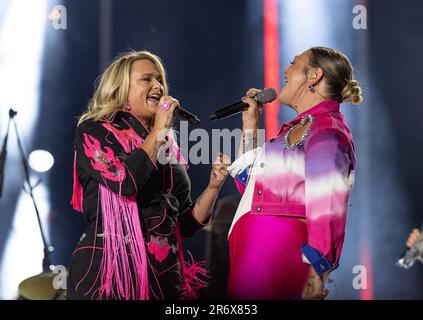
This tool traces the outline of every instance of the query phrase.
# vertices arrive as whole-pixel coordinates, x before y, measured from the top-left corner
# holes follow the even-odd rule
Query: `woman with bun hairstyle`
[[[328,273],[338,267],[344,239],[349,197],[354,183],[356,160],[352,134],[340,109],[341,102],[356,104],[362,102],[362,91],[353,74],[353,68],[348,58],[338,50],[322,47],[313,47],[295,57],[289,66],[284,69],[285,84],[278,97],[279,102],[294,109],[298,115],[294,120],[283,124],[278,134],[262,146],[257,148],[257,133],[262,107],[252,98],[259,90],[249,89],[242,100],[250,106],[242,115],[243,137],[239,157],[230,168],[230,172],[243,196],[229,232],[231,267],[228,286],[228,298],[236,299],[324,299],[328,293],[324,286]]]

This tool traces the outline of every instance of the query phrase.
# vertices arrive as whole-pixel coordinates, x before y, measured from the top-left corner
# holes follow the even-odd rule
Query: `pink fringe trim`
[[[183,259],[183,250],[182,248],[179,224],[177,224],[176,230],[176,234],[179,250],[179,259],[181,266],[181,271],[183,282],[181,288],[183,293],[182,300],[194,300],[198,299],[198,290],[208,286],[208,283],[201,278],[209,278],[208,272],[204,267],[204,261],[198,262],[194,261],[193,257],[189,251],[188,252],[191,258],[191,262],[185,262]]]
[[[76,168],[76,150],[74,153],[73,179],[73,192],[71,202],[73,208],[77,211],[82,212],[83,194],[83,189],[78,178]]]
[[[198,290],[208,286],[208,282],[202,279],[208,277],[208,272],[204,267],[205,261],[196,262],[190,252],[188,252],[190,256],[191,260],[190,262],[184,262],[183,275],[184,282],[182,288],[184,293],[183,300],[194,300],[198,299]]]
[[[146,252],[138,212],[135,196],[131,197],[125,197],[117,195],[104,186],[99,184],[100,191],[104,239],[103,237],[103,256],[100,268],[101,286],[99,289],[99,299],[107,298],[131,300],[149,300],[149,289]]]

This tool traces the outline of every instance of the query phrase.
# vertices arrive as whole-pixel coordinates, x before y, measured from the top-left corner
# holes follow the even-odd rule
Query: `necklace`
[[[303,145],[304,141],[308,135],[312,124],[314,119],[311,115],[305,115],[298,124],[289,129],[285,135],[283,139],[283,143],[284,147],[290,150],[294,150],[295,148],[300,147]],[[298,141],[292,144],[289,144],[289,140],[288,139],[291,132],[297,128],[306,124],[308,122],[310,123],[309,124],[307,128],[301,137]]]

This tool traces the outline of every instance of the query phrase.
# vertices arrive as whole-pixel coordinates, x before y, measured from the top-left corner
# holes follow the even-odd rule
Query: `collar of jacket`
[[[144,141],[147,136],[148,136],[149,132],[149,130],[137,119],[131,114],[128,112],[120,111],[115,114],[111,120],[111,122],[120,126],[120,127],[125,128],[129,125]]]
[[[330,99],[326,99],[318,104],[300,114],[294,119],[288,123],[284,123],[278,133],[278,136],[282,134],[286,127],[290,127],[295,125],[299,123],[303,117],[307,115],[311,115],[315,117],[322,114],[333,112],[339,112],[340,107],[340,103],[338,101]]]

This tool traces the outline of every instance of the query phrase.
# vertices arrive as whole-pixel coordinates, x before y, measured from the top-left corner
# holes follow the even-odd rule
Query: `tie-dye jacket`
[[[254,163],[256,178],[254,188],[254,193],[251,205],[251,214],[264,215],[279,215],[306,218],[308,234],[308,245],[317,250],[336,267],[338,264],[343,243],[349,198],[354,183],[356,159],[352,135],[347,125],[344,117],[339,110],[339,102],[332,100],[325,100],[297,117],[290,122],[284,124],[277,135],[264,144]],[[289,148],[284,139],[289,129],[299,123],[303,117],[312,116],[312,123],[303,143],[294,148]],[[240,192],[244,192],[248,174],[252,165],[241,173],[237,175],[235,181]]]

